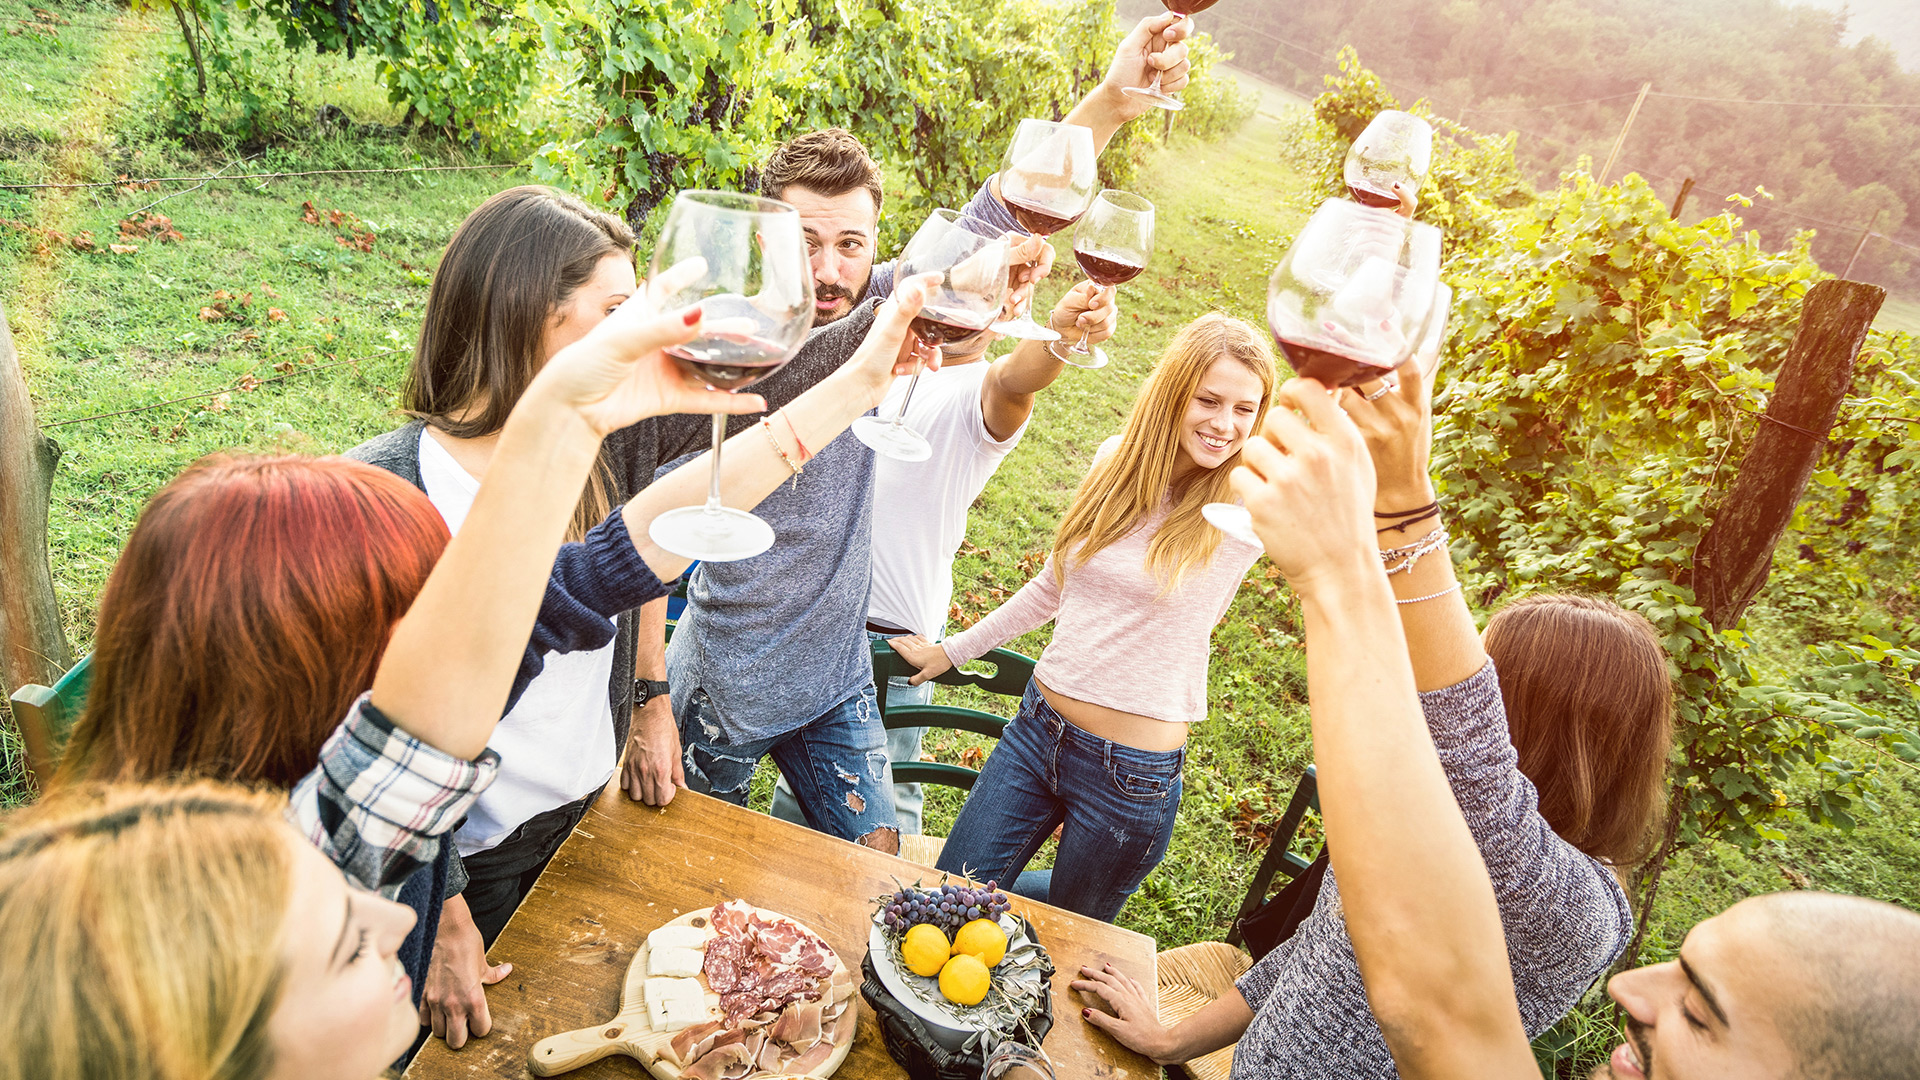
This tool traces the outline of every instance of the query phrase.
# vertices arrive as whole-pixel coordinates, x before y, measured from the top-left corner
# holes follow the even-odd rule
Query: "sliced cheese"
[[[651,1028],[657,1032],[674,1032],[706,1019],[705,989],[697,980],[689,978],[651,977],[646,980],[643,989]],[[689,1007],[689,1002],[697,1003],[696,1007]]]
[[[674,948],[696,950],[703,950],[710,933],[705,929],[682,925],[667,925],[654,930],[646,937],[649,949]]]
[[[704,961],[704,951],[678,947],[649,947],[648,970],[649,975],[688,978],[700,974]]]

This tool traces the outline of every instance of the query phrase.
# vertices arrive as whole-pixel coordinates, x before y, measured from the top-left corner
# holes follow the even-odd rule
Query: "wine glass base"
[[[1054,353],[1055,357],[1069,365],[1087,369],[1096,369],[1105,367],[1109,362],[1109,358],[1102,348],[1094,346],[1089,353],[1081,353],[1070,350]]]
[[[1169,111],[1179,111],[1184,109],[1184,102],[1176,96],[1170,95],[1154,87],[1122,87],[1123,92],[1130,95],[1146,98],[1148,104]]]
[[[924,461],[931,457],[932,449],[927,440],[916,431],[892,420],[884,420],[876,416],[863,416],[854,421],[852,429],[857,439],[881,455],[905,462]]]
[[[762,519],[745,511],[724,507],[691,506],[679,508],[656,516],[648,527],[648,536],[663,549],[685,558],[715,562],[735,561],[753,557],[768,550],[776,540],[774,530]]]
[[[1061,340],[1062,335],[1051,328],[1040,324],[1028,317],[1022,317],[1021,319],[995,322],[989,328],[996,333],[1021,340],[1054,341]]]
[[[1240,504],[1215,502],[1202,505],[1202,515],[1207,521],[1222,532],[1245,543],[1264,549],[1264,545],[1253,528],[1250,512]]]

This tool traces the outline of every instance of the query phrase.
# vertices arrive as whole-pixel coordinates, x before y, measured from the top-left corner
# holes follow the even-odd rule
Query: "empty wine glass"
[[[1350,201],[1329,199],[1316,210],[1269,280],[1269,325],[1286,359],[1296,372],[1335,389],[1382,377],[1408,359],[1427,324],[1437,291],[1441,236],[1438,229]]]
[[[1153,250],[1154,208],[1150,201],[1131,193],[1108,189],[1101,191],[1074,230],[1073,247],[1075,259],[1086,276],[1097,285],[1112,289],[1142,273]],[[1105,352],[1092,344],[1084,330],[1079,341],[1064,353],[1050,345],[1054,357],[1077,367],[1100,368],[1109,363]]]
[[[1004,303],[1007,291],[1007,245],[1004,239],[975,231],[958,212],[945,208],[935,210],[914,235],[900,257],[896,281],[931,272],[940,273],[940,282],[930,291],[919,315],[910,322],[911,330],[923,348],[959,343],[987,330]],[[931,447],[925,437],[905,425],[904,417],[922,369],[916,366],[896,415],[889,421],[875,415],[856,418],[852,429],[859,440],[882,455],[902,461],[922,461],[931,456]]]
[[[1006,152],[999,175],[1000,194],[1017,222],[1032,235],[1049,236],[1075,223],[1086,211],[1098,186],[1096,153],[1091,130],[1083,126],[1026,118],[1020,122]],[[1016,318],[995,323],[992,328],[998,333],[1022,339],[1056,341],[1061,334],[1032,320],[1030,294],[1025,308]]]
[[[1343,165],[1344,180],[1353,198],[1367,206],[1389,209],[1397,208],[1401,202],[1392,187],[1397,183],[1411,196],[1425,183],[1430,168],[1433,130],[1427,121],[1404,111],[1384,110],[1376,115],[1350,147]]]
[[[1150,84],[1145,87],[1124,87],[1122,92],[1146,98],[1149,104],[1170,111],[1178,111],[1184,108],[1184,103],[1176,96],[1162,91],[1160,72],[1155,68]],[[1212,6],[1218,0],[1162,0],[1166,9],[1183,19],[1189,19],[1195,14]],[[1150,42],[1147,52],[1151,55],[1158,51]]]
[[[1049,1058],[1040,1048],[1016,1042],[1001,1042],[986,1058],[981,1075],[982,1080],[1055,1080],[1055,1071]]]
[[[703,272],[658,301],[667,309],[699,304],[703,314],[701,333],[692,340],[664,351],[712,388],[733,391],[756,384],[784,367],[804,342],[813,319],[813,292],[805,239],[797,209],[773,199],[727,192],[692,190],[679,193],[671,207],[650,264],[649,280],[661,280],[663,271],[692,259],[704,260]],[[765,521],[748,512],[721,505],[720,456],[726,433],[727,414],[713,415],[713,458],[709,494],[703,507],[682,507],[654,517],[648,533],[662,548],[688,558],[710,561],[731,561],[755,556],[773,545],[774,531]]]

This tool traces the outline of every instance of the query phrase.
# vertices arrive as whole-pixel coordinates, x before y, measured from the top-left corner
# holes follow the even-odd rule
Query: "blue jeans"
[[[770,753],[783,775],[790,778],[807,826],[855,842],[882,828],[895,834],[896,844],[882,850],[897,850],[898,825],[893,803],[891,771],[874,688],[871,684],[796,730],[771,738],[731,742],[723,731],[716,709],[703,689],[691,692],[679,721],[687,786],[744,807],[758,762]]]
[[[923,830],[923,792],[920,783],[895,783],[893,788],[896,813],[902,834],[920,834]],[[925,727],[891,729],[885,733],[889,760],[894,763],[919,761]],[[889,710],[904,706],[931,704],[935,684],[930,681],[918,686],[909,686],[907,677],[895,676],[888,679],[886,705]],[[797,823],[806,822],[783,772],[776,785],[770,812],[774,817]],[[868,631],[869,642],[884,641],[886,636]]]
[[[938,869],[1007,884],[1014,881],[1056,826],[1064,825],[1047,895],[1050,904],[1110,922],[1166,852],[1180,803],[1185,749],[1164,752],[1140,750],[1102,739],[1070,724],[1047,704],[1036,684],[1030,681],[1018,712],[989,757],[944,846]]]

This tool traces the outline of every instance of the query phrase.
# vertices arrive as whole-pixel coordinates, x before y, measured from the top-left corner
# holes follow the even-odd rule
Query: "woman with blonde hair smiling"
[[[1021,705],[987,762],[944,847],[939,869],[1011,883],[1057,826],[1063,831],[1046,900],[1080,914],[1111,920],[1165,853],[1179,805],[1188,726],[1205,719],[1209,637],[1261,550],[1214,530],[1200,514],[1203,504],[1231,499],[1228,478],[1242,446],[1264,417],[1276,375],[1267,334],[1244,321],[1215,313],[1199,318],[1178,333],[1147,377],[1121,434],[1103,445],[1056,532],[1053,550],[1040,574],[977,625],[934,646],[921,637],[894,638],[893,647],[919,668],[918,684],[1052,620],[1056,625]]]

